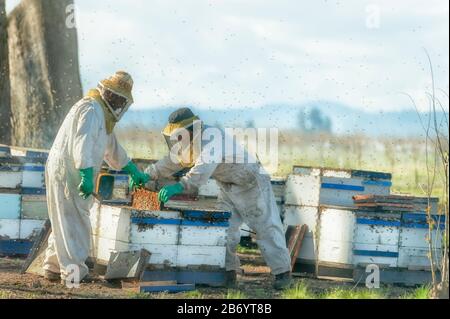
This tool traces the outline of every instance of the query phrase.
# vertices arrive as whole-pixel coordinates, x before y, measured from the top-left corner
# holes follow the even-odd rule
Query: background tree
[[[9,67],[8,48],[7,23],[7,17],[5,7],[5,0],[0,0],[0,144],[10,144],[11,140],[11,120],[10,97]]]
[[[331,119],[327,116],[317,107],[313,107],[311,110],[307,111],[303,110],[299,112],[298,119],[298,125],[300,130],[304,133],[312,134],[315,133],[331,133],[332,129],[332,123]]]
[[[41,148],[50,148],[63,120],[73,104],[77,102],[82,96],[82,90],[79,70],[77,32],[74,22],[73,0],[22,0],[19,5],[8,15],[8,32],[10,76],[11,95],[12,129],[12,144],[19,146]]]

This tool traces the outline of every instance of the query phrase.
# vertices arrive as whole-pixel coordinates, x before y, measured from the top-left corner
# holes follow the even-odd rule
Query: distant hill
[[[314,107],[319,108],[323,114],[330,118],[332,122],[332,133],[337,134],[344,134],[363,133],[369,136],[391,136],[402,137],[423,135],[424,133],[417,114],[414,110],[399,112],[383,112],[373,113],[357,110],[344,105],[326,102],[298,105],[270,105],[259,108],[225,109],[201,109],[192,107],[193,111],[201,117],[204,122],[213,125],[220,125],[224,127],[247,127],[250,122],[256,127],[276,127],[282,129],[294,129],[299,128],[299,112],[306,112]],[[177,109],[177,107],[169,107],[135,111],[128,111],[119,127],[136,126],[144,126],[159,129],[164,126],[170,113]],[[441,111],[438,115],[438,119],[442,121],[445,115]],[[425,119],[428,114],[421,114]]]

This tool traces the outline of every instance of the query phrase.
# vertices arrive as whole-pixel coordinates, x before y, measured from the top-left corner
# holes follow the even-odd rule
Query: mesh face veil
[[[103,99],[108,108],[113,115],[117,122],[119,121],[127,111],[134,101],[129,100],[129,98],[118,93],[109,88],[106,87],[100,82],[98,88]]]
[[[190,122],[186,127],[181,122],[176,125],[172,124],[170,128],[167,127],[162,133],[164,137],[170,152],[171,158],[185,167],[192,167],[199,155],[201,150],[201,140],[202,126],[200,120],[195,120],[192,124],[192,118]]]
[[[131,76],[127,72],[123,71],[118,71],[112,76],[99,82],[97,89],[109,110],[114,117],[116,121],[119,121],[127,110],[132,105],[133,101],[132,91],[134,82]]]

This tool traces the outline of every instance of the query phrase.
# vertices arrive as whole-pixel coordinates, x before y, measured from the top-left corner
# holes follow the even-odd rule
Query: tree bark
[[[8,53],[7,17],[5,7],[5,0],[0,0],[0,144],[11,144],[11,119],[10,96],[9,62]]]
[[[75,27],[67,24],[70,19],[69,6],[73,5],[73,0],[23,0],[11,13],[8,18],[8,24],[11,90],[11,106],[13,131],[12,138],[12,145],[37,148],[50,148],[61,124],[72,105],[76,103],[82,96],[82,91],[79,71],[78,54],[77,31]]]

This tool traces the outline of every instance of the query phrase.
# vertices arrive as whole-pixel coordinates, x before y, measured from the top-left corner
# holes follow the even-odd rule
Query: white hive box
[[[0,219],[19,219],[21,214],[21,195],[14,192],[1,191],[0,194]]]
[[[357,212],[356,228],[355,230],[353,254],[353,264],[356,266],[366,267],[364,266],[375,264],[382,268],[390,267],[395,269],[398,265],[399,245],[399,239],[401,228],[401,213],[381,213]]]
[[[44,220],[48,219],[48,211],[46,197],[45,195],[22,194],[21,213],[21,218],[28,220]]]
[[[40,164],[34,164],[31,163],[23,165],[22,170],[23,175],[22,178],[22,182],[21,187],[24,188],[39,188],[37,189],[45,188],[45,166]]]
[[[21,187],[23,174],[21,165],[13,165],[7,164],[9,165],[1,165],[0,168],[0,189],[17,189]]]
[[[402,213],[402,226],[399,238],[399,248],[398,267],[413,270],[431,270],[431,263],[429,257],[429,226],[427,222],[427,216],[424,211],[423,213]],[[442,258],[442,247],[445,228],[445,216],[433,215],[432,217],[435,223],[432,233],[431,240],[435,264],[439,265]]]
[[[127,207],[104,206],[94,207],[91,213],[91,223],[93,238],[93,256],[101,263],[107,263],[111,252],[147,249],[151,254],[149,264],[158,267],[194,267],[207,266],[221,268],[225,268],[226,233],[228,226],[229,214],[217,211],[202,211],[194,210],[172,211],[159,211],[151,212],[137,211]],[[212,216],[223,217],[216,219],[208,219]]]
[[[352,265],[353,257],[353,236],[355,228],[355,211],[338,208],[326,207],[321,207],[319,211],[320,213],[320,224],[318,244],[318,263],[335,264],[345,266]]]
[[[304,167],[294,167],[294,174],[289,176],[286,183],[285,205],[313,206],[325,205],[349,207],[354,207],[353,196],[366,194],[385,195],[389,195],[392,184],[390,174],[375,172],[348,170],[344,170]]]
[[[20,219],[0,219],[0,241],[9,240],[15,240],[20,238]]]

